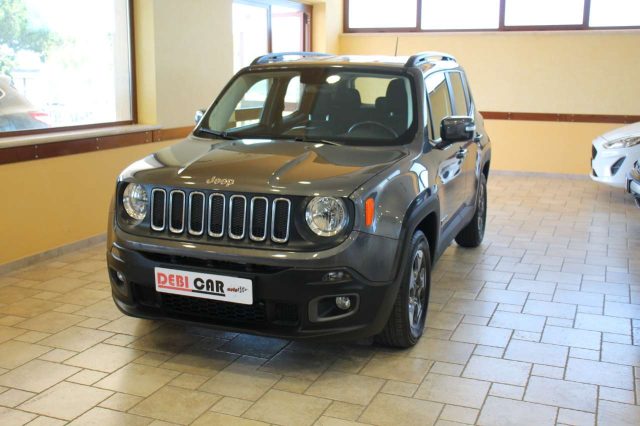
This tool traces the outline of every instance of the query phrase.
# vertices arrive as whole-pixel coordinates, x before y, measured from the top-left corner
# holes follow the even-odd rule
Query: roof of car
[[[442,52],[428,51],[409,56],[359,55],[333,55],[324,53],[310,52],[289,52],[273,53],[261,56],[255,59],[250,66],[281,66],[285,64],[308,65],[320,65],[361,66],[402,68],[421,67],[429,64],[433,65],[446,62],[449,68],[457,66],[457,62],[454,56]]]

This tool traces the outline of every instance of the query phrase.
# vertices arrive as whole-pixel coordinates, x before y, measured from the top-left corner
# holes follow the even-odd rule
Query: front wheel
[[[387,346],[405,348],[415,345],[423,333],[426,317],[429,297],[431,264],[429,245],[425,235],[420,231],[416,231],[412,238],[410,255],[407,260],[405,271],[392,311],[385,327],[376,337],[376,341]]]
[[[476,210],[472,219],[468,225],[460,231],[460,233],[456,236],[455,240],[461,247],[473,248],[477,247],[482,243],[486,226],[487,202],[487,180],[485,175],[481,173],[480,177],[476,205]]]

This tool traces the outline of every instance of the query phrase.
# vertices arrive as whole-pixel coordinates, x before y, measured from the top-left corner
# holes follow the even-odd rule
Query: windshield
[[[313,67],[308,69],[250,72],[238,75],[205,117],[195,132],[197,136],[233,138],[288,139],[313,142],[336,143],[348,145],[397,145],[410,142],[415,132],[416,125],[414,101],[409,78],[398,74]]]

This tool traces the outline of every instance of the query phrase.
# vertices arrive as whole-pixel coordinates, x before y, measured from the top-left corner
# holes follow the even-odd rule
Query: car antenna
[[[394,56],[397,56],[398,52],[399,36],[397,36],[396,39],[396,43]]]

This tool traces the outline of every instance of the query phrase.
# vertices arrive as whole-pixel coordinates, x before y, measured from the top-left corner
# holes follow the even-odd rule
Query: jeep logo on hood
[[[227,187],[232,186],[235,182],[235,180],[233,179],[224,178],[220,178],[216,176],[212,176],[212,177],[207,179],[206,182],[207,184],[222,185],[223,185]]]

